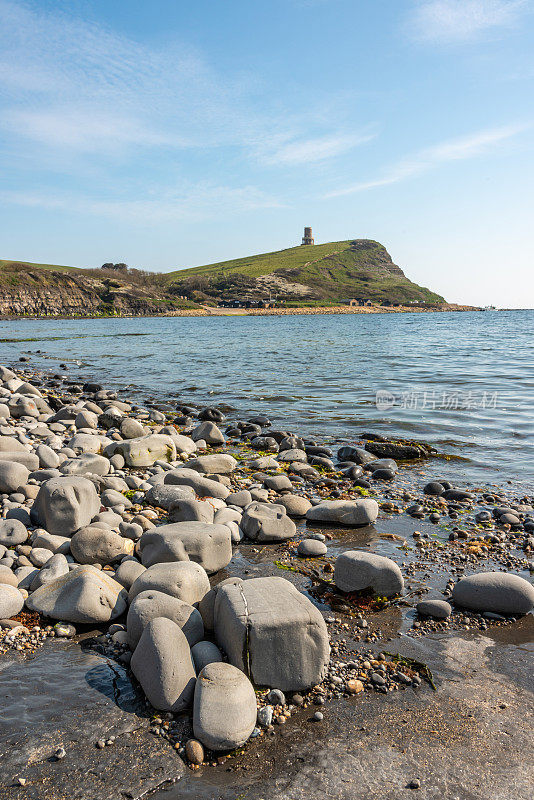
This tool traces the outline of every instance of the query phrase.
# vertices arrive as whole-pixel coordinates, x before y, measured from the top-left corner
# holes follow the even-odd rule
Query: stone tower
[[[312,228],[310,227],[305,227],[304,230],[304,236],[303,236],[301,244],[304,245],[313,245],[314,243],[314,239],[312,235]]]

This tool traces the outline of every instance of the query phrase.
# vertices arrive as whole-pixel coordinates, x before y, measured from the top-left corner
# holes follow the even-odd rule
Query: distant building
[[[372,301],[368,299],[343,299],[338,302],[352,307],[359,306],[372,306]]]
[[[305,227],[304,230],[304,236],[303,236],[301,244],[304,245],[314,245],[314,239],[312,233],[312,228],[310,227]]]

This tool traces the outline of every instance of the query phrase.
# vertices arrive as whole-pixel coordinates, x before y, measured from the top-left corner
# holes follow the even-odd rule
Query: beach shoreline
[[[105,319],[195,317],[223,316],[227,317],[240,316],[274,316],[380,314],[435,313],[481,311],[480,307],[452,304],[446,304],[437,308],[423,308],[409,305],[396,307],[380,306],[326,306],[308,307],[304,306],[288,308],[229,308],[205,306],[198,309],[178,309],[172,312],[143,314],[119,314],[33,315],[0,315],[0,321],[47,320]]]

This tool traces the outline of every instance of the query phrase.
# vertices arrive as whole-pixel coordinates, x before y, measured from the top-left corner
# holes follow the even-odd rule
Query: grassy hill
[[[231,295],[239,291],[256,293],[270,290],[278,296],[286,296],[291,299],[337,300],[351,298],[390,302],[416,301],[434,303],[445,302],[441,296],[410,281],[393,261],[384,246],[372,240],[346,240],[327,244],[299,246],[279,251],[170,272],[164,276],[175,291],[191,296],[195,291],[207,295]]]
[[[439,304],[445,302],[439,295],[410,281],[381,244],[371,240],[347,240],[322,244],[296,247],[162,274],[127,268],[123,264],[121,269],[84,269],[66,266],[0,260],[0,315],[110,315],[130,313],[149,314],[181,309],[194,309],[204,305],[216,305],[221,301],[246,301],[254,304],[272,298],[287,305],[334,305],[345,299],[369,300],[387,305],[413,302]]]
[[[68,266],[45,264],[29,262],[25,262],[6,260],[0,260],[0,270],[6,268],[10,268],[12,269],[17,267],[31,269],[59,271],[59,272],[78,271],[78,268]]]

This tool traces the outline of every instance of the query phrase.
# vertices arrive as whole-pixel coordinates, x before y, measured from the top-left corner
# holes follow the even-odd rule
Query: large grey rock
[[[292,494],[284,494],[278,500],[278,504],[283,505],[288,515],[292,517],[305,517],[308,510],[313,506],[307,498]]]
[[[0,545],[3,545],[8,548],[12,548],[24,543],[28,537],[28,533],[25,525],[20,521],[16,519],[0,519]]]
[[[100,511],[100,501],[93,483],[86,478],[74,476],[66,476],[49,480],[42,484],[33,506],[32,511],[38,521],[49,533],[63,535],[67,535],[88,525],[92,518]]]
[[[132,651],[136,648],[145,627],[152,619],[163,617],[172,620],[183,632],[188,642],[190,647],[203,639],[204,629],[202,618],[198,610],[191,605],[170,595],[153,590],[147,590],[137,595],[132,602],[128,611],[127,622],[128,645]]]
[[[65,555],[58,553],[52,556],[39,571],[33,580],[30,586],[31,591],[34,591],[41,586],[69,573],[69,566]]]
[[[377,519],[379,508],[377,502],[372,499],[363,499],[354,501],[342,500],[323,500],[317,505],[312,507],[307,511],[306,516],[307,520],[314,522],[321,522],[345,525],[348,526],[362,526],[373,524]]]
[[[190,500],[195,498],[195,494],[194,489],[190,486],[169,485],[161,483],[153,486],[146,492],[145,497],[146,502],[154,506],[168,510],[174,505],[182,501]]]
[[[35,401],[29,397],[25,396],[18,396],[14,395],[8,402],[8,406],[12,417],[15,419],[25,416],[32,417],[38,417],[40,413]]]
[[[283,690],[302,690],[317,684],[323,679],[329,659],[330,648],[326,624],[318,609],[286,579],[278,577],[248,579],[236,585],[226,585],[217,592],[215,603],[215,636],[231,663],[249,675],[254,684],[275,687]]]
[[[4,461],[0,460],[0,493],[11,493],[16,492],[22,487],[26,485],[30,473],[27,467],[22,464],[10,461]]]
[[[428,616],[437,619],[446,619],[451,615],[452,611],[451,605],[446,601],[438,599],[427,599],[417,603],[416,609],[419,614],[423,616]]]
[[[146,625],[130,662],[132,671],[141,685],[148,700],[156,709],[164,711],[180,712],[191,704],[195,687],[195,671],[188,641],[180,627],[169,618],[154,618]]]
[[[134,582],[129,591],[130,602],[140,593],[147,590],[156,590],[173,596],[191,605],[198,603],[210,589],[209,579],[206,572],[200,565],[190,561],[156,564],[145,570]]]
[[[35,452],[39,460],[39,467],[45,469],[54,469],[58,467],[60,463],[59,455],[50,447],[41,443],[36,449]]]
[[[327,552],[327,547],[324,542],[319,540],[310,538],[301,540],[297,549],[298,555],[302,557],[315,557],[325,555]]]
[[[278,456],[278,461],[283,462],[307,462],[307,456],[304,450],[297,448],[293,448],[282,451]]]
[[[206,666],[211,663],[222,662],[223,658],[222,654],[218,647],[213,643],[209,641],[198,641],[191,649],[192,656],[197,674]]]
[[[10,585],[16,587],[18,584],[18,580],[11,568],[2,564],[0,567],[0,585],[5,584]]]
[[[4,453],[7,452],[15,452],[24,453],[28,452],[27,448],[19,439],[14,436],[0,435],[0,452]]]
[[[98,426],[98,417],[96,414],[85,408],[79,411],[75,418],[75,424],[76,428],[81,429],[96,429]]]
[[[257,702],[253,686],[244,673],[230,664],[214,662],[204,667],[197,679],[194,698],[193,729],[195,737],[212,750],[219,751],[234,749],[244,744],[250,736],[256,724],[257,710]]]
[[[525,579],[517,575],[497,572],[485,572],[461,578],[453,588],[452,597],[454,604],[474,611],[485,611],[503,614],[527,614],[534,606],[534,586]]]
[[[54,554],[58,552],[65,554],[70,553],[70,537],[65,537],[57,535],[53,535],[43,530],[40,530],[35,532],[34,536],[32,538],[32,543],[33,547],[45,548],[49,550]]]
[[[24,598],[20,591],[15,587],[11,585],[0,583],[0,619],[8,619],[16,615],[22,610],[24,603]]]
[[[334,573],[334,582],[338,589],[345,592],[359,591],[369,589],[379,596],[390,597],[401,593],[404,586],[401,570],[395,562],[388,558],[367,552],[354,550],[344,552],[336,558]]]
[[[197,426],[191,433],[191,439],[195,442],[203,440],[209,445],[221,445],[225,443],[225,438],[222,432],[214,422],[210,421],[204,421]]]
[[[24,566],[16,569],[15,574],[17,578],[18,584],[18,589],[24,589],[29,591],[32,583],[36,576],[38,575],[39,571],[38,569],[32,566]]]
[[[123,438],[129,440],[144,437],[145,433],[145,430],[142,424],[138,421],[132,418],[125,417],[120,424],[120,431]]]
[[[177,434],[174,428],[170,435],[172,436],[178,454],[190,454],[197,451],[197,446],[195,442],[189,437],[181,434]]]
[[[232,492],[227,496],[226,501],[227,504],[237,506],[241,508],[245,507],[251,503],[253,499],[249,490],[245,489],[237,492]]]
[[[143,534],[139,542],[142,564],[148,567],[165,562],[184,561],[191,560],[201,565],[208,574],[214,573],[227,566],[232,557],[231,532],[226,526],[193,521],[160,526]]]
[[[284,541],[294,536],[296,532],[295,523],[287,516],[285,506],[258,502],[254,502],[245,508],[242,516],[241,527],[247,537],[257,542],[267,542]]]
[[[293,489],[293,485],[290,480],[288,476],[284,474],[284,475],[267,476],[264,481],[264,486],[267,488],[279,493],[282,492],[291,492]]]
[[[0,451],[0,463],[4,462],[4,461],[17,463],[22,465],[27,468],[30,472],[39,469],[39,458],[34,454],[25,449],[22,451]]]
[[[76,623],[104,623],[119,616],[126,608],[128,595],[124,587],[101,571],[90,565],[77,567],[68,573],[42,586],[30,595],[26,602],[27,607],[49,617]]]
[[[79,564],[97,564],[105,565],[110,564],[126,555],[130,555],[133,551],[133,541],[122,537],[110,530],[105,530],[99,527],[89,525],[75,533],[72,537],[70,543],[70,548],[72,555]]]
[[[229,489],[223,484],[205,477],[196,471],[186,467],[168,471],[165,475],[164,483],[168,485],[191,486],[199,497],[212,497],[225,500],[229,493]]]
[[[234,457],[230,455],[222,453],[216,453],[202,456],[188,460],[187,467],[200,473],[209,474],[231,474],[239,464]]]
[[[119,491],[108,488],[103,491],[100,499],[103,506],[107,508],[112,508],[118,506],[124,506],[124,508],[130,508],[132,505],[132,501]]]
[[[76,433],[68,442],[68,447],[73,450],[76,454],[89,453],[93,453],[97,454],[102,452],[110,442],[111,440],[104,436],[94,434]]]
[[[192,497],[184,500],[181,500],[171,504],[169,508],[169,520],[172,522],[188,522],[195,521],[212,524],[214,521],[214,509],[210,502],[205,500],[198,500]]]
[[[200,612],[206,629],[213,630],[215,624],[214,620],[216,596],[219,589],[226,585],[240,585],[244,579],[237,577],[230,577],[213,586],[204,596],[199,602],[198,607]]]
[[[74,459],[68,459],[61,464],[59,468],[61,473],[65,475],[74,475],[78,476],[91,475],[95,475],[104,476],[108,474],[110,469],[110,461],[104,456],[92,453],[85,453]]]
[[[134,582],[142,573],[146,571],[146,568],[134,559],[124,559],[115,571],[114,579],[118,582],[128,590],[129,590]]]
[[[109,447],[106,451],[106,455],[112,455],[118,453],[123,456],[127,466],[132,467],[146,467],[151,466],[157,461],[165,461],[167,462],[176,460],[176,447],[172,437],[164,434],[153,434],[112,444],[113,452],[109,452]]]
[[[36,567],[41,568],[52,558],[54,554],[49,550],[45,548],[38,548],[34,546],[31,550],[29,554],[29,559]]]

